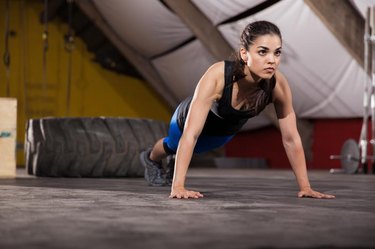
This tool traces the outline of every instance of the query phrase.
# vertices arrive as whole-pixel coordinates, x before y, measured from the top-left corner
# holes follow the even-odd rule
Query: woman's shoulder
[[[222,91],[224,87],[224,61],[220,61],[215,63],[210,66],[202,77],[198,84],[196,91],[200,92],[202,91],[209,92],[213,91],[211,92],[216,96],[213,98],[217,99],[220,98]]]
[[[211,65],[207,70],[204,76],[205,79],[209,79],[214,81],[217,82],[223,82],[224,76],[224,67],[225,63],[224,61],[220,61]]]
[[[273,91],[274,93],[274,97],[281,99],[290,95],[290,89],[288,81],[284,74],[278,70],[277,70],[275,74],[276,83],[275,87]]]
[[[213,64],[209,67],[207,71],[213,74],[218,75],[224,75],[224,71],[225,61],[221,61],[217,62]]]
[[[278,84],[280,82],[281,84],[285,84],[286,80],[286,77],[285,76],[281,71],[277,70],[275,74],[275,78]]]
[[[274,77],[275,77],[276,83],[275,88],[283,89],[288,88],[289,88],[289,85],[287,79],[283,73],[278,70],[277,70]]]

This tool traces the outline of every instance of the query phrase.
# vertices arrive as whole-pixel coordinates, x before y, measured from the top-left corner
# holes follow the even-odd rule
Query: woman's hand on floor
[[[326,199],[332,199],[336,197],[333,195],[325,194],[312,190],[314,189],[309,188],[308,189],[300,190],[302,191],[298,192],[298,197],[301,198],[309,198]]]
[[[172,190],[169,197],[172,198],[185,199],[192,198],[196,199],[204,197],[203,196],[200,192],[192,191],[190,191],[184,188],[172,188]]]

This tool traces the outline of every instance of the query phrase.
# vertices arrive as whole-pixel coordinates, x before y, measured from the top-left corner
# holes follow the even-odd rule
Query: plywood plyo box
[[[14,98],[0,98],[0,178],[11,178],[16,176],[16,142],[17,112],[17,100]]]

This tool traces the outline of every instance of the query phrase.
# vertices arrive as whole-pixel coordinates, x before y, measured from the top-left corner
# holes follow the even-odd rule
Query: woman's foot
[[[161,164],[151,160],[149,156],[152,149],[150,148],[140,153],[140,160],[145,169],[144,176],[149,185],[154,186],[163,186],[166,184],[165,180],[162,175],[162,173],[163,169]]]

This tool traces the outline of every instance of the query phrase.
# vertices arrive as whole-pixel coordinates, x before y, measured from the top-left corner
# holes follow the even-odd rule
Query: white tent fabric
[[[375,4],[375,0],[351,0],[351,1],[353,4],[362,15],[365,19],[366,13],[366,9],[371,6],[374,6]]]
[[[237,15],[262,3],[266,1],[262,0],[234,0],[230,1],[226,0],[193,0],[192,2],[209,18],[214,25],[216,25],[232,17]]]
[[[167,84],[168,87],[174,90],[174,94],[181,100],[192,94],[200,78],[208,68],[211,65],[215,62],[214,58],[211,55],[201,43],[200,41],[196,40],[183,47],[165,56],[153,60],[153,64]]]
[[[104,18],[109,24],[120,38],[128,45],[135,49],[139,53],[148,58],[165,52],[193,36],[191,32],[181,20],[158,1],[152,0],[104,0],[93,0],[97,8],[102,14]]]
[[[283,0],[247,18],[234,22],[218,26],[219,30],[235,51],[239,46],[239,35],[245,25],[254,20],[266,20],[274,22],[280,27],[283,37],[283,57],[280,69],[288,78],[293,94],[294,107],[298,116],[304,118],[345,118],[362,116],[363,89],[364,73],[362,68],[314,13],[302,0]],[[164,82],[180,100],[192,94],[197,83],[204,72],[215,60],[198,39],[179,47],[183,42],[194,36],[185,24],[159,1],[151,0],[108,0],[104,1],[94,0],[96,7],[122,40],[148,59],[152,57],[152,63]],[[264,1],[240,0],[191,0],[215,25],[225,20],[257,5]],[[247,123],[245,130],[270,124],[269,119],[261,115]]]

